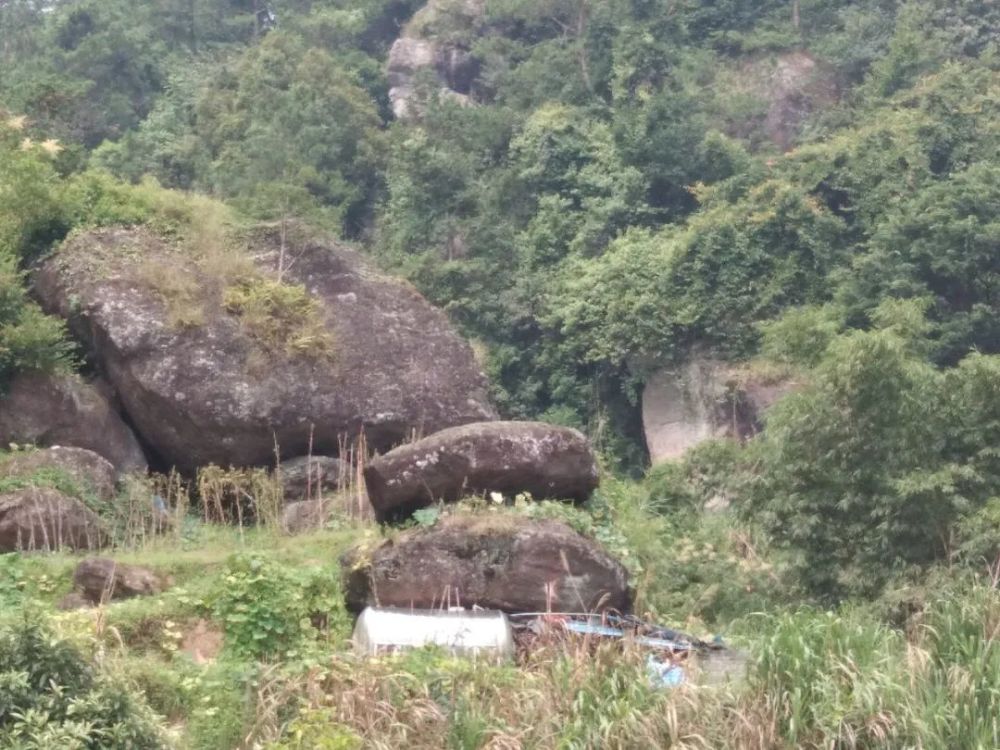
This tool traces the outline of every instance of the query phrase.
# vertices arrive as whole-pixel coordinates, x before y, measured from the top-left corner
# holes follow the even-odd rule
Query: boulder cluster
[[[96,550],[112,541],[105,511],[114,511],[116,487],[127,474],[171,467],[189,475],[210,464],[240,467],[274,466],[276,455],[286,457],[274,470],[284,495],[283,524],[292,533],[322,526],[331,509],[328,500],[347,484],[364,485],[367,512],[379,522],[408,521],[420,509],[478,494],[503,503],[520,496],[580,503],[588,498],[599,482],[597,460],[586,436],[575,430],[541,422],[500,422],[487,396],[487,384],[468,343],[455,333],[444,315],[403,282],[380,275],[351,249],[307,239],[287,248],[265,228],[254,234],[249,252],[227,277],[223,260],[205,261],[144,228],[109,228],[77,234],[34,271],[34,290],[44,309],[65,319],[86,355],[88,377],[23,373],[8,385],[0,411],[0,444],[35,448],[11,452],[0,462],[0,551]],[[343,558],[345,591],[352,609],[371,604],[428,607],[451,603],[513,610],[629,608],[627,571],[597,543],[556,520],[536,520],[509,513],[456,513],[394,534],[376,547],[357,547]],[[67,607],[156,592],[166,583],[154,573],[100,558],[87,558],[77,569]],[[337,454],[361,439],[376,456],[361,468]]]
[[[599,545],[558,520],[536,520],[511,514],[448,514],[427,527],[413,528],[371,547],[361,545],[342,557],[345,594],[349,608],[357,612],[370,605],[425,609],[452,606],[476,606],[513,612],[630,610],[631,596],[626,568]],[[526,493],[535,498],[582,502],[597,488],[599,477],[595,455],[586,437],[576,430],[535,422],[489,422],[451,428],[393,450],[371,462],[364,472],[369,499],[378,519],[405,519],[421,508],[483,493],[498,501]]]

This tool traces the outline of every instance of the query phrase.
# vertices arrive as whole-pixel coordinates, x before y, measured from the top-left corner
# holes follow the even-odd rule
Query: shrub
[[[304,710],[286,729],[282,740],[268,746],[268,750],[359,750],[363,745],[362,739],[350,729],[333,721],[323,712],[315,710]]]
[[[294,570],[262,557],[253,555],[236,555],[229,562],[214,598],[215,614],[225,631],[227,650],[237,657],[260,659],[272,657],[295,658],[322,632],[338,632],[341,628],[346,629],[347,618],[340,594],[337,574],[333,569],[313,568]]]
[[[307,355],[320,358],[331,354],[332,342],[329,332],[325,329],[320,306],[308,293],[304,286],[258,277],[243,278],[224,292],[224,304],[227,311],[238,316],[247,332],[267,350],[283,350],[290,355]]]
[[[73,346],[66,341],[65,326],[61,321],[46,315],[30,300],[22,284],[24,275],[18,270],[15,258],[2,248],[4,239],[0,238],[0,393],[16,373],[27,370],[50,371],[67,371],[73,364]]]
[[[44,622],[29,616],[0,631],[0,746],[20,750],[41,750],[58,747],[85,750],[151,750],[167,747],[153,713],[122,684],[97,668],[73,645],[56,637]]]

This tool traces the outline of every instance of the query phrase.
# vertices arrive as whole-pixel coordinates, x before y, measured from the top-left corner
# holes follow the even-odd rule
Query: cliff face
[[[647,380],[642,394],[642,417],[648,451],[653,464],[680,458],[690,449],[707,440],[715,438],[748,439],[763,429],[766,411],[781,398],[799,387],[798,383],[787,374],[758,373],[703,356],[692,356],[683,366],[658,371]]]
[[[425,7],[418,11],[391,48],[387,68],[387,75],[390,86],[389,95],[395,116],[400,120],[419,116],[421,98],[425,92],[421,91],[421,84],[425,85],[428,93],[451,98],[461,102],[469,102],[475,78],[479,70],[479,63],[470,52],[466,34],[449,33],[457,29],[472,34],[480,24],[485,13],[485,0],[432,0]]]

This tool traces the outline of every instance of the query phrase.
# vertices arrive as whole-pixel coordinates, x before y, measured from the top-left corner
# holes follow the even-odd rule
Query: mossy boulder
[[[90,557],[81,561],[74,570],[73,577],[74,587],[89,604],[98,604],[105,600],[116,600],[162,593],[170,584],[169,579],[148,568],[121,563],[109,558],[99,557]]]
[[[49,448],[14,453],[0,458],[0,491],[25,487],[51,487],[71,496],[92,499],[97,502],[108,503],[115,499],[116,473],[111,463],[93,451],[74,447],[54,446]]]
[[[111,228],[77,234],[39,268],[34,279],[36,292],[48,312],[63,316],[118,394],[133,426],[163,462],[189,472],[206,464],[245,466],[271,464],[277,447],[281,455],[336,454],[340,445],[364,432],[369,444],[384,451],[416,431],[427,433],[455,425],[496,417],[486,395],[486,381],[467,343],[455,333],[444,314],[427,303],[411,286],[378,273],[355,251],[301,232],[282,237],[275,227],[246,232],[215,248],[168,240],[144,228]]]
[[[631,608],[631,592],[626,568],[598,543],[578,533],[562,522],[551,520],[535,520],[513,514],[447,515],[430,528],[409,529],[372,547],[358,546],[341,557],[347,607],[356,613],[369,605],[422,608],[433,608],[447,605],[478,606],[512,612],[564,611],[589,612],[610,609],[626,612]]]

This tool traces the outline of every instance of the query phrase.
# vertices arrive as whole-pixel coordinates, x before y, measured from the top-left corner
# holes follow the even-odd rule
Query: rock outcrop
[[[396,118],[405,119],[419,115],[418,89],[422,78],[428,82],[436,94],[466,103],[479,70],[479,63],[459,37],[470,35],[470,31],[484,15],[485,5],[484,0],[430,0],[405,27],[402,34],[391,47],[387,67],[387,76],[390,87],[389,98]],[[466,32],[457,35],[456,30]]]
[[[683,367],[661,370],[647,379],[642,396],[643,425],[650,458],[653,464],[679,458],[687,451],[704,441],[715,438],[747,439],[762,430],[765,411],[783,396],[797,388],[796,382],[789,377],[758,374],[709,358],[694,356]]]
[[[167,588],[169,581],[147,568],[124,564],[108,558],[94,557],[85,559],[78,564],[73,575],[73,582],[76,589],[88,603],[97,604],[107,600],[122,599],[160,593]]]
[[[642,405],[643,421],[647,447],[652,463],[679,458],[688,450],[701,442],[725,434],[729,423],[724,418],[724,404],[719,401],[725,394],[717,376],[717,364],[699,360],[680,370],[663,370],[648,378],[643,390]]]
[[[315,499],[330,492],[334,492],[348,480],[350,475],[350,467],[347,463],[336,458],[325,456],[305,456],[281,462],[278,473],[286,503]]]
[[[820,62],[806,50],[796,50],[772,56],[745,59],[734,74],[737,79],[728,85],[757,104],[759,114],[744,121],[734,123],[730,130],[737,137],[754,141],[769,142],[784,152],[793,147],[811,117],[835,104],[840,94],[835,72]]]
[[[803,50],[780,55],[774,62],[772,72],[767,80],[766,93],[769,105],[764,124],[765,131],[773,143],[784,151],[791,149],[810,116],[825,107],[831,106],[838,98],[838,88],[832,71],[818,63],[816,59]]]
[[[261,230],[248,239],[251,257],[235,271],[213,271],[180,248],[142,229],[112,228],[76,235],[35,273],[35,290],[47,311],[64,317],[118,393],[129,419],[146,443],[167,463],[189,472],[208,463],[242,466],[271,464],[277,442],[281,454],[336,453],[341,440],[364,433],[370,446],[385,451],[415,431],[427,433],[455,425],[496,418],[486,396],[486,382],[467,343],[454,332],[443,313],[430,305],[409,285],[377,274],[355,251],[310,239],[293,239],[281,253],[277,230]],[[253,322],[285,343],[284,317],[309,314],[317,331],[300,339],[304,350],[322,336],[328,345],[322,356],[288,346],[268,348],[249,323]],[[256,296],[256,318],[244,317],[226,302],[228,293],[244,283],[252,305],[255,288],[281,292],[278,297]],[[281,296],[295,298],[290,285],[302,285],[309,307],[285,309]]]
[[[0,463],[0,478],[15,478],[30,481],[34,475],[43,475],[41,484],[50,485],[63,476],[72,483],[81,495],[88,495],[99,501],[108,502],[114,498],[116,478],[114,467],[105,459],[93,451],[71,447],[56,446],[49,448],[15,453],[8,456]]]
[[[586,437],[575,429],[535,422],[488,422],[450,428],[413,443],[402,446],[372,460],[365,469],[364,476],[369,498],[378,519],[400,517],[438,501],[453,502],[466,495],[493,492],[511,495],[526,492],[538,499],[565,499],[582,503],[597,486],[599,479],[596,458]]]
[[[113,464],[118,473],[144,472],[147,467],[145,455],[135,436],[114,408],[105,388],[99,383],[89,383],[77,376],[24,373],[15,377],[3,399],[0,409],[0,445],[17,444],[31,444],[44,447],[59,445],[88,449],[102,456]]]
[[[107,536],[99,518],[80,501],[52,488],[25,487],[11,492],[0,494],[0,552],[25,551],[55,551],[65,549],[96,549],[106,544]]]
[[[533,520],[507,514],[444,517],[433,528],[408,530],[372,549],[357,548],[343,555],[344,589],[348,607],[356,613],[369,605],[423,608],[433,608],[448,604],[500,609],[508,612],[630,610],[631,596],[626,569],[597,543],[584,537],[561,522]]]

